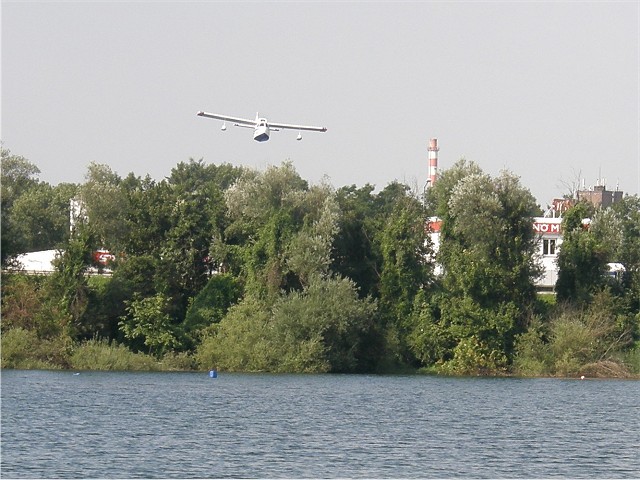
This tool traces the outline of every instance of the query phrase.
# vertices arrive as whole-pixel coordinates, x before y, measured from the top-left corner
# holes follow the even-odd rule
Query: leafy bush
[[[125,346],[103,339],[94,338],[83,342],[75,348],[70,358],[70,364],[71,368],[79,370],[115,370],[119,371],[132,370],[151,371],[160,369],[155,359],[151,356],[140,353],[133,353]]]
[[[460,375],[488,375],[505,374],[507,365],[507,358],[503,352],[491,348],[477,337],[473,336],[469,338],[462,339],[454,349],[454,358],[438,367],[438,373]]]
[[[230,371],[270,371],[274,369],[272,362],[274,355],[269,352],[267,337],[269,333],[268,324],[269,316],[266,305],[252,297],[245,297],[242,302],[232,307],[220,323],[211,325],[205,332],[203,341],[197,348],[195,356],[197,364],[201,369],[214,369]]]
[[[372,328],[376,305],[369,299],[359,300],[355,285],[349,279],[333,278],[324,279],[317,276],[303,292],[295,292],[283,298],[273,307],[273,329],[284,353],[295,351],[299,342],[306,350],[299,353],[318,355],[322,351],[322,358],[316,358],[316,362],[327,365],[332,372],[352,372],[357,371],[361,348],[361,339]]]
[[[2,289],[2,322],[3,330],[14,328],[21,328],[32,331],[40,338],[54,337],[61,334],[69,324],[71,318],[63,312],[59,304],[52,297],[51,286],[48,278],[37,276],[31,276],[20,274],[7,274],[3,276]]]
[[[278,299],[272,307],[267,303],[248,296],[238,305],[234,306],[220,323],[209,328],[208,334],[197,350],[196,357],[198,364],[203,369],[214,368],[231,371],[314,372],[357,372],[362,345],[361,340],[370,330],[375,312],[375,303],[368,299],[360,300],[354,285],[350,280],[337,278],[328,279],[315,278],[303,292],[293,292]]]
[[[159,364],[161,369],[165,371],[188,371],[197,369],[197,362],[193,355],[188,352],[167,352],[162,358]]]
[[[68,353],[70,349],[71,342],[70,338],[62,335],[45,339],[39,339],[35,331],[18,328],[3,331],[1,342],[2,347],[1,368],[28,369],[57,369],[69,367]]]
[[[23,365],[32,360],[32,345],[38,341],[35,332],[18,327],[7,331],[3,331],[1,341],[2,350],[1,355],[1,364],[2,368],[30,368]]]
[[[526,376],[541,376],[550,374],[552,360],[549,346],[545,341],[543,325],[539,322],[534,322],[527,331],[516,338],[515,347],[515,353],[512,366],[515,374]]]
[[[529,331],[517,338],[516,351],[513,362],[515,372],[522,375],[541,375],[574,376],[581,375],[623,377],[637,371],[637,360],[631,347],[638,328],[637,321],[634,316],[626,313],[620,307],[615,297],[605,290],[595,294],[588,308],[565,306],[558,309],[546,325],[538,323],[530,327]]]

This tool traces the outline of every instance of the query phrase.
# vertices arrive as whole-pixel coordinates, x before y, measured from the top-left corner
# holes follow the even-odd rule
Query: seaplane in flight
[[[274,123],[268,122],[266,118],[260,118],[257,113],[255,120],[252,120],[200,111],[196,113],[198,116],[211,118],[224,121],[221,130],[226,131],[226,122],[230,122],[235,126],[254,129],[254,140],[260,142],[264,142],[268,140],[271,132],[285,129],[298,130],[297,140],[302,140],[301,130],[310,131],[326,132],[328,128],[324,127],[307,126],[288,124]]]

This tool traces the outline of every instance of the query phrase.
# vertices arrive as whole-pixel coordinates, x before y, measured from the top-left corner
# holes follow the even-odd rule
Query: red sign
[[[442,221],[440,220],[436,220],[434,221],[428,221],[427,224],[427,232],[430,233],[436,233],[440,232]]]
[[[561,223],[552,223],[534,222],[533,227],[534,231],[538,233],[542,233],[561,234]]]

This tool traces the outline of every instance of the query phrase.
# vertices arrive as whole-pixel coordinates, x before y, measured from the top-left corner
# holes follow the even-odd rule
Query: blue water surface
[[[640,381],[489,378],[447,378],[418,376],[225,374],[210,379],[209,373],[157,373],[26,371],[1,371],[1,478],[508,478],[640,478]]]

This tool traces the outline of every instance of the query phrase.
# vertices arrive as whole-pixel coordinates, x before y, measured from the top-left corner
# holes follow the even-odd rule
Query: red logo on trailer
[[[99,250],[95,252],[94,252],[93,256],[94,260],[95,261],[100,264],[105,266],[109,263],[115,260],[116,257],[108,251],[106,250]]]

